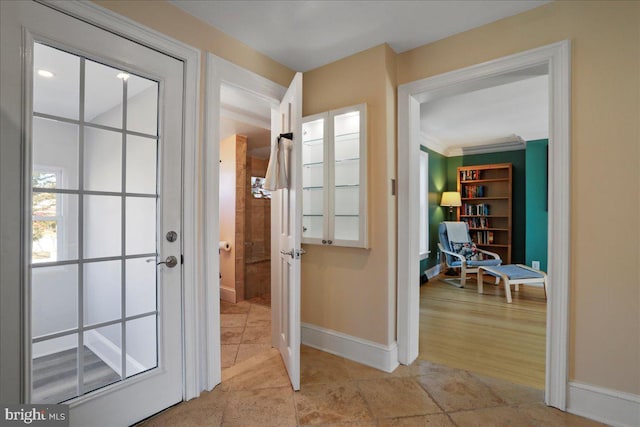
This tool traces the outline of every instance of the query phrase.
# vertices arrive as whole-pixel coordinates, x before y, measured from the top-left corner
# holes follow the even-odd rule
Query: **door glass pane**
[[[86,122],[118,128],[122,128],[122,106],[124,81],[129,75],[117,69],[94,62],[86,59],[85,64],[85,102],[84,117]]]
[[[324,220],[322,216],[308,216],[304,215],[303,218],[303,237],[308,238],[323,238],[323,222]]]
[[[37,337],[60,332],[77,327],[78,321],[78,265],[65,265],[51,267],[35,268],[32,272],[32,287],[31,291],[32,311],[32,336]]]
[[[156,218],[156,198],[126,197],[126,251],[127,255],[156,253],[156,222],[152,219]]]
[[[87,393],[118,381],[121,379],[122,367],[122,358],[120,357],[122,350],[122,330],[121,323],[90,330],[84,332],[83,367],[83,378],[84,392]]]
[[[154,258],[138,258],[126,260],[126,316],[132,316],[151,312],[156,310],[156,273],[157,269],[155,256]]]
[[[157,176],[156,172],[157,154],[157,140],[154,139],[128,135],[127,137],[126,156],[126,191],[129,193],[156,194],[156,184]]]
[[[157,366],[157,344],[156,340],[157,334],[157,328],[156,315],[152,315],[126,322],[127,375],[128,377],[153,368]]]
[[[302,170],[303,174],[303,238],[323,238],[324,212],[324,119],[319,119],[308,122],[302,124],[303,136],[302,152],[303,162]]]
[[[334,235],[335,239],[344,240],[358,240],[359,236],[359,216],[336,216],[335,219]]]
[[[121,272],[121,260],[112,261],[85,263],[84,268],[83,282],[84,284],[84,324],[87,326],[117,319],[121,317],[121,304],[122,290],[121,283],[122,279]]]
[[[86,195],[84,198],[84,258],[95,258],[121,255],[122,250],[121,245],[121,197],[116,196]]]
[[[32,394],[34,403],[59,403],[157,366],[157,270],[155,257],[127,259],[127,254],[156,254],[158,131],[158,83],[94,61],[39,44],[34,44],[34,85],[33,102],[31,204],[32,255],[30,276],[32,328]],[[127,197],[125,192],[147,195],[152,197]],[[153,313],[142,318],[127,320],[126,316],[140,315]],[[131,135],[130,131],[150,136]],[[81,87],[85,98],[80,99]]]
[[[85,128],[84,153],[84,186],[85,190],[118,192],[122,191],[122,133],[93,128]]]
[[[156,136],[157,134],[157,112],[158,90],[158,83],[154,81],[137,76],[131,75],[127,81],[127,129],[129,130]]]
[[[32,260],[34,264],[46,262],[52,262],[76,259],[78,255],[78,196],[73,194],[66,194],[43,192],[32,192]],[[44,182],[49,182],[56,179],[55,174],[40,173],[32,180],[40,182],[40,186]]]
[[[358,240],[359,236],[360,172],[360,111],[354,111],[334,116],[334,180],[335,184],[334,207],[334,239],[339,240]]]
[[[33,100],[33,108],[34,112],[77,120],[79,118],[80,92],[80,57],[35,42],[34,47]]]
[[[77,389],[78,382],[77,367],[77,357],[78,337],[76,333],[32,344],[32,384],[31,403],[58,403],[78,396]]]
[[[43,118],[33,117],[33,147],[32,151],[34,187],[39,187],[65,189],[78,189],[78,125]],[[56,181],[38,181],[39,173],[44,172],[54,172],[58,175]]]

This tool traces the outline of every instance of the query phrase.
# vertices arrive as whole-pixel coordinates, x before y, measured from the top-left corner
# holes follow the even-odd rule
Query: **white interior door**
[[[27,82],[32,82],[31,93],[27,90],[25,131],[29,156],[24,168],[31,181],[26,207],[30,252],[26,259],[29,276],[30,315],[27,339],[30,344],[29,400],[33,403],[69,403],[71,425],[130,425],[182,400],[181,323],[181,182],[183,62],[34,2],[14,2],[3,10],[26,31],[22,44]],[[156,266],[158,258],[174,261]]]
[[[282,140],[281,144],[285,144],[288,176],[289,188],[273,192],[272,201],[272,333],[273,345],[280,351],[294,390],[300,390],[300,341],[301,337],[300,314],[300,267],[302,224],[302,97],[302,74],[297,72],[281,103],[278,111],[272,114],[272,141],[276,141],[279,134],[293,132],[293,139],[291,143]]]

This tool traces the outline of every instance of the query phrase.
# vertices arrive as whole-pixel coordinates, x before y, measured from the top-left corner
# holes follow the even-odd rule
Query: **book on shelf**
[[[485,186],[483,185],[464,185],[462,188],[462,197],[465,198],[474,198],[485,197]]]
[[[489,245],[494,243],[494,233],[491,231],[475,231],[477,232],[471,234],[473,238],[472,239],[476,244],[481,245]]]
[[[489,205],[482,203],[484,204],[464,204],[463,209],[464,215],[476,215],[485,216],[489,215],[490,210]]]
[[[461,171],[461,180],[464,181],[471,180],[475,180],[479,179],[479,171],[477,170],[463,170],[465,171]]]
[[[485,228],[490,228],[489,222],[489,218],[464,218],[463,220],[467,225],[470,229]]]

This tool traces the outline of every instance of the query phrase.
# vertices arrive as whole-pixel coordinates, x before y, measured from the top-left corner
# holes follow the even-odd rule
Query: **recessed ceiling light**
[[[55,74],[47,70],[43,69],[38,69],[37,72],[39,76],[46,78],[50,78],[54,77]]]
[[[128,73],[124,72],[119,72],[116,77],[122,80],[127,81],[130,76]]]

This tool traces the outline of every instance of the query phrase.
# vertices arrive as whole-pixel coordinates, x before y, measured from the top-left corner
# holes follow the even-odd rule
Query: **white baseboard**
[[[567,411],[574,414],[595,420],[612,426],[621,427],[635,427],[640,426],[640,396],[634,394],[617,391],[604,388],[576,382],[569,382],[567,405]]]
[[[394,341],[393,345],[387,346],[314,325],[302,323],[301,327],[302,331],[302,344],[375,368],[387,372],[392,372],[398,365],[398,354],[397,345]]]
[[[431,279],[439,275],[441,270],[441,264],[438,264],[423,272],[427,274],[428,279]]]
[[[84,344],[89,349],[119,375],[121,375],[121,357],[122,349],[115,344],[110,340],[95,330],[91,330],[86,332]],[[138,372],[145,371],[147,368],[132,357],[127,354],[126,358],[127,368],[127,372]]]
[[[236,293],[235,289],[233,289],[225,287],[220,286],[220,298],[221,300],[235,304],[236,302]]]

